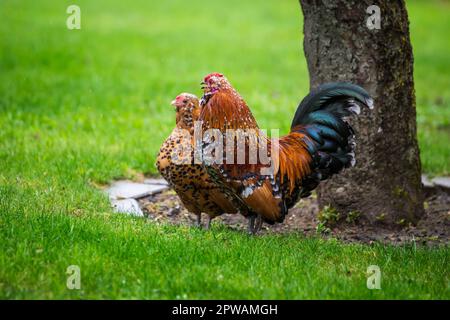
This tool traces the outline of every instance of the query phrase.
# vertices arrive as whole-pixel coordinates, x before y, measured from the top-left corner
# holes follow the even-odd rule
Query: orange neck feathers
[[[213,94],[202,108],[200,119],[204,122],[203,125],[206,129],[212,128],[224,131],[228,129],[257,129],[258,127],[256,121],[246,103],[234,89],[230,88],[224,88]]]

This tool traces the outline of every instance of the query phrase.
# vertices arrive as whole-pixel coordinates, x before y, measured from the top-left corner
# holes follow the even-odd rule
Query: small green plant
[[[360,212],[356,211],[349,211],[346,218],[346,222],[349,223],[353,224],[357,222],[357,221],[360,217]]]
[[[323,224],[324,226],[331,227],[337,224],[337,222],[341,219],[341,215],[336,209],[332,207],[327,205],[319,212],[318,218],[319,222]]]
[[[377,217],[376,215],[376,220],[379,222],[381,222],[385,221],[386,215],[385,213],[383,213],[379,214]]]
[[[401,187],[399,186],[395,186],[392,192],[393,192],[394,195],[400,198],[406,198],[408,196],[408,192]]]
[[[331,229],[326,226],[323,222],[319,222],[316,227],[316,233],[321,234],[327,234],[331,232]]]

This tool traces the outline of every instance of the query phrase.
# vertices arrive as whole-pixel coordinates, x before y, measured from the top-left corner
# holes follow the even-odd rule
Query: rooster
[[[202,87],[204,92],[201,102],[201,111],[199,119],[202,123],[203,132],[212,129],[219,130],[227,146],[229,142],[234,143],[234,139],[227,135],[227,131],[240,129],[251,133],[245,141],[244,148],[246,152],[243,163],[236,164],[238,150],[232,150],[234,154],[226,156],[226,160],[207,164],[206,168],[216,184],[233,190],[235,201],[245,204],[239,211],[249,217],[249,232],[256,233],[261,226],[261,219],[270,224],[283,221],[289,209],[295,205],[301,198],[309,196],[319,183],[346,168],[354,165],[354,131],[346,119],[353,114],[359,114],[359,104],[372,108],[374,103],[367,92],[357,85],[346,83],[327,83],[310,92],[299,105],[292,121],[290,133],[280,138],[269,138],[260,131],[257,123],[245,101],[232,86],[225,76],[219,73],[212,73],[203,78]],[[274,150],[278,152],[267,151],[273,170],[269,173],[264,173],[262,169],[267,169],[267,163],[249,161],[250,141],[257,141],[258,148],[265,144],[267,150]],[[211,144],[212,140],[204,139],[203,150]]]
[[[194,145],[194,123],[198,120],[200,112],[199,100],[196,96],[188,93],[182,93],[173,100],[172,104],[176,109],[176,126],[170,135],[163,143],[158,154],[156,163],[157,169],[179,196],[183,204],[189,212],[194,213],[197,217],[196,224],[201,227],[201,212],[206,213],[208,217],[206,228],[209,229],[211,221],[213,218],[224,213],[236,213],[237,211],[232,200],[227,199],[227,192],[224,188],[214,184],[203,165],[194,163],[193,159]]]

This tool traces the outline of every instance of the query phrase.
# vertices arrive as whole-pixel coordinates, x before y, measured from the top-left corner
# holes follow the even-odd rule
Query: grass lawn
[[[67,1],[0,1],[0,196],[0,298],[309,298],[449,298],[449,247],[434,249],[407,247],[348,245],[331,240],[306,239],[296,235],[251,237],[216,224],[210,232],[190,228],[154,225],[142,219],[112,215],[107,198],[94,187],[118,177],[132,178],[137,173],[155,174],[154,160],[160,144],[173,128],[174,112],[169,103],[179,92],[189,91],[200,95],[199,84],[202,76],[212,71],[224,72],[244,96],[262,127],[288,130],[297,103],[308,91],[308,73],[301,45],[301,18],[298,1],[188,1],[76,1],[81,8],[82,29],[70,31],[65,27]],[[450,42],[446,41],[450,27],[450,3],[442,1],[418,1],[408,1],[414,50],[419,140],[424,171],[431,175],[450,175]],[[382,273],[382,290],[367,290],[365,269],[372,264],[380,266]],[[67,290],[66,285],[66,267],[77,264],[81,270],[81,290]]]

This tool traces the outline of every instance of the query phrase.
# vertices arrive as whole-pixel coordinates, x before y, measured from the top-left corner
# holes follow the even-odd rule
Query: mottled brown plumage
[[[191,94],[181,93],[172,103],[176,109],[176,126],[170,135],[164,142],[161,147],[157,158],[156,165],[160,173],[168,182],[178,195],[188,211],[197,215],[197,222],[199,226],[201,222],[201,213],[205,213],[209,216],[207,227],[209,227],[210,219],[215,217],[224,213],[236,213],[237,211],[231,200],[227,199],[227,192],[214,183],[203,165],[194,163],[194,122],[197,121],[200,113],[200,108],[198,98]]]

